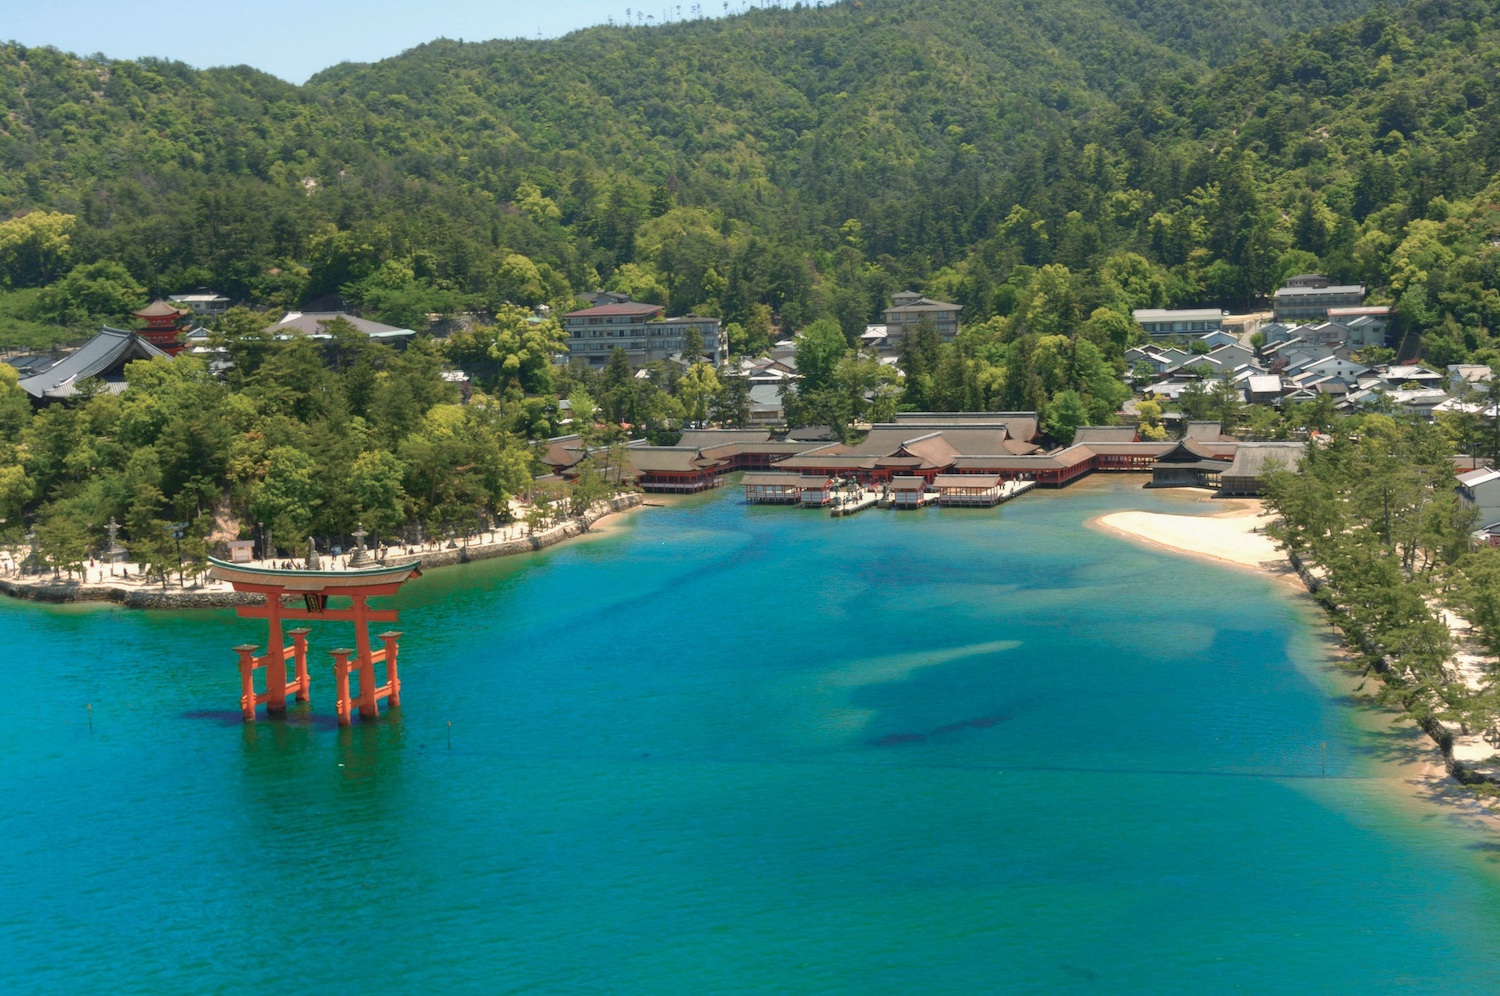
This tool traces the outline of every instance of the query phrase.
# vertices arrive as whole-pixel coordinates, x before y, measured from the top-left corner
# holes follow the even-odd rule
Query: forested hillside
[[[132,366],[130,391],[33,412],[8,368],[0,368],[0,516],[13,534],[25,523],[53,564],[77,564],[113,516],[141,556],[169,563],[174,519],[197,545],[215,530],[262,522],[279,537],[345,537],[359,521],[388,535],[504,516],[537,467],[531,441],[559,430],[561,396],[603,450],[630,431],[663,440],[688,421],[743,422],[745,382],[666,363],[637,379],[620,353],[603,373],[551,366],[566,336],[529,310],[601,286],[726,321],[735,352],[761,349],[777,325],[799,331],[800,382],[785,400],[790,419],[841,430],[900,405],[914,410],[1035,410],[1053,440],[1112,417],[1129,392],[1120,379],[1135,307],[1260,305],[1285,275],[1317,269],[1397,306],[1406,356],[1500,362],[1491,334],[1500,305],[1500,18],[1500,0],[1425,0],[1397,9],[1351,4],[1094,0],[859,0],[650,27],[600,27],[551,42],[429,43],[379,65],[334,67],[297,88],[247,68],[196,71],[171,61],[109,62],[9,44],[0,51],[0,346],[81,335],[158,295],[205,286],[267,311],[340,292],[368,317],[420,328],[430,313],[487,312],[489,323],[398,353],[340,329],[329,351],[269,340],[263,314],[233,310],[219,330],[235,364],[225,380],[192,359]],[[896,291],[909,288],[964,305],[964,326],[952,344],[921,328],[905,342],[897,372],[849,348]],[[1183,399],[1265,439],[1294,426],[1326,426],[1330,407],[1246,413],[1232,392]],[[445,362],[467,369],[477,392],[466,406],[438,372]],[[1142,433],[1161,434],[1159,406],[1142,403]],[[598,472],[572,497],[586,502]]]
[[[1349,271],[1367,219],[1396,202],[1412,213],[1401,178],[1465,132],[1483,134],[1494,37],[1489,5],[1423,4],[1401,13],[1382,11],[1307,40],[1292,32],[1356,15],[1363,3],[1316,4],[875,0],[639,28],[601,27],[549,42],[432,43],[375,66],[336,66],[299,89],[245,68],[199,72],[169,61],[101,62],[13,45],[0,49],[0,98],[9,112],[0,139],[0,218],[47,211],[71,217],[17,225],[0,240],[4,277],[12,287],[45,286],[83,262],[117,261],[147,294],[206,284],[256,305],[286,306],[343,288],[371,314],[403,323],[424,311],[568,301],[574,292],[607,283],[646,298],[753,324],[766,308],[797,326],[831,311],[849,331],[876,315],[892,291],[909,285],[961,300],[974,320],[1012,309],[1027,267],[1059,262],[1080,277],[1124,250],[1150,261],[1153,300],[1240,303],[1268,290],[1283,252],[1303,248]],[[1423,196],[1470,197],[1488,172],[1478,167],[1431,179]],[[27,305],[40,320],[97,319],[56,296]],[[1420,113],[1380,116],[1387,103],[1421,88]],[[1430,105],[1435,76],[1465,105]],[[1389,241],[1404,234],[1394,221],[1379,219]]]

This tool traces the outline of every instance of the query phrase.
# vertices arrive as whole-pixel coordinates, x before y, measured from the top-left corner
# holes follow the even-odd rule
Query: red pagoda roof
[[[159,299],[142,309],[133,313],[137,317],[144,318],[178,317],[189,315],[189,311],[179,309],[163,300]]]

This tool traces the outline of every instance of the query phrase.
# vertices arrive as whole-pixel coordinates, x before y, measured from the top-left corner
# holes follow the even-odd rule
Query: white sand
[[[1285,556],[1264,530],[1272,516],[1264,510],[1259,500],[1237,500],[1224,511],[1209,515],[1193,516],[1135,511],[1115,512],[1091,520],[1090,525],[1140,542],[1186,554],[1277,574],[1287,574],[1290,570]]]

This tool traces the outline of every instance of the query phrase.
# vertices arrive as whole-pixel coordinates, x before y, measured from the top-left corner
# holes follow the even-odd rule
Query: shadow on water
[[[271,726],[306,727],[327,730],[337,728],[336,716],[313,713],[304,707],[297,709],[289,709],[285,717],[277,719],[268,718],[263,712],[258,714],[255,722],[246,722],[239,710],[191,710],[181,713],[183,719],[206,721],[225,727],[266,725]]]
[[[1012,718],[1009,712],[978,717],[942,725],[928,732],[904,732],[887,734],[872,739],[868,742],[875,746],[892,746],[925,741],[931,738],[955,733],[967,729],[984,729],[995,726]]]
[[[246,724],[239,710],[191,710],[181,713],[183,719],[209,721],[224,727]]]
[[[1420,764],[1436,760],[1436,745],[1418,728],[1411,726],[1367,731],[1359,744],[1350,748],[1355,753],[1385,763],[1408,765]]]

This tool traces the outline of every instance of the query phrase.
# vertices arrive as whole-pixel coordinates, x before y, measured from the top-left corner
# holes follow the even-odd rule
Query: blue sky
[[[577,29],[609,22],[624,23],[627,10],[644,10],[660,23],[664,17],[691,16],[692,5],[643,0],[547,0],[538,3],[515,0],[304,0],[96,0],[16,0],[0,22],[0,38],[32,46],[47,45],[86,56],[98,52],[114,58],[159,57],[176,59],[197,67],[248,64],[299,85],[319,70],[343,61],[377,61],[439,37],[478,41],[499,38],[556,37]],[[723,14],[722,2],[702,3],[704,14]]]

